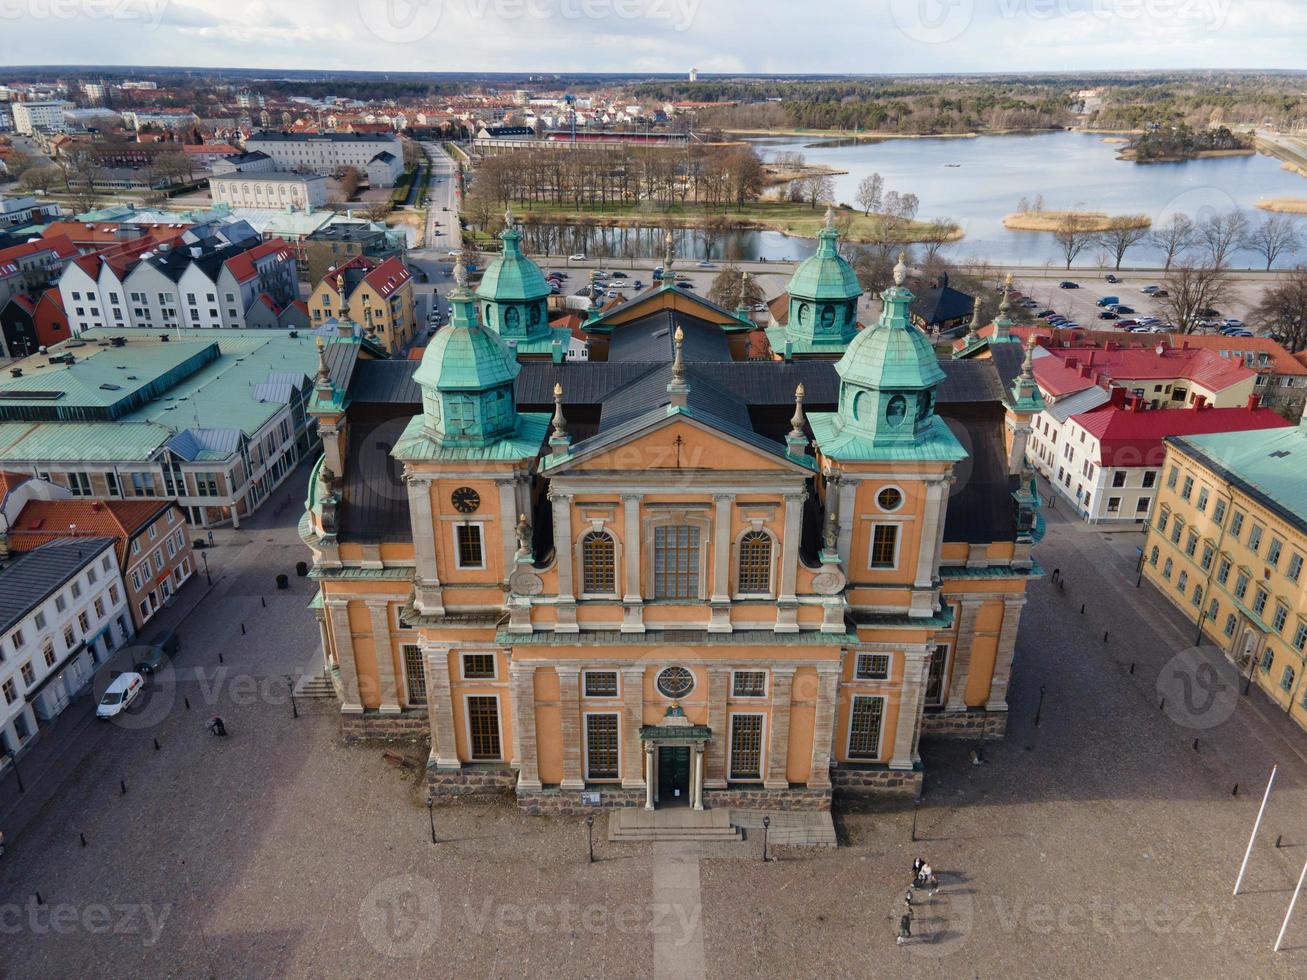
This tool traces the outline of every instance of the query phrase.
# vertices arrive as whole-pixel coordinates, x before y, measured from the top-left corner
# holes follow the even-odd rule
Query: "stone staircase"
[[[608,840],[612,842],[669,841],[738,841],[742,839],[741,830],[730,822],[731,811],[727,809],[696,811],[685,807],[647,811],[641,808],[617,809],[610,812],[608,826]]]
[[[830,811],[774,811],[731,809],[729,818],[732,825],[746,830],[751,839],[760,839],[763,833],[762,817],[769,816],[768,841],[772,846],[837,847],[838,842]]]
[[[317,674],[302,674],[294,689],[294,693],[297,698],[314,699],[325,699],[336,700],[338,696],[336,685],[331,675],[325,669]]]

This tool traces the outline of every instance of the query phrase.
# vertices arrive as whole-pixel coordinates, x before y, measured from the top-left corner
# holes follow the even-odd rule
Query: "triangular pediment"
[[[605,332],[619,325],[631,322],[661,311],[669,310],[695,317],[720,325],[727,329],[748,329],[735,315],[696,293],[669,283],[664,283],[650,288],[625,303],[606,312],[597,320],[586,324],[586,329],[591,332]]]

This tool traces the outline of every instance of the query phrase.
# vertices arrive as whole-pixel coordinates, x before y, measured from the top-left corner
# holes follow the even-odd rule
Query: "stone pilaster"
[[[904,652],[905,664],[892,754],[889,769],[912,769],[914,764],[915,734],[920,713],[919,704],[923,696],[926,675],[929,663],[929,652],[923,648],[909,648]]]
[[[436,550],[436,538],[437,530],[433,516],[430,489],[431,485],[429,480],[408,479],[407,484],[415,561],[415,605],[418,611],[425,615],[444,615],[443,594],[438,573]]]
[[[777,615],[774,632],[798,632],[796,588],[801,529],[802,507],[807,492],[784,494],[784,534],[777,605]]]
[[[838,664],[817,666],[817,697],[814,716],[813,752],[811,773],[808,783],[809,789],[823,789],[831,786],[830,772],[836,708],[840,672]]]
[[[731,632],[730,611],[731,599],[730,576],[730,526],[733,498],[730,494],[714,494],[712,589],[710,601],[710,615],[709,632]]]
[[[789,783],[787,773],[790,726],[790,712],[795,668],[789,666],[772,668],[771,711],[767,768],[763,784],[765,789],[788,789]]]
[[[986,599],[963,597],[960,601],[959,626],[958,633],[953,652],[951,677],[945,711],[956,712],[966,711],[965,694],[969,679],[970,666],[979,610]]]
[[[643,721],[643,668],[626,668],[621,671],[621,689],[623,701],[622,720],[622,751],[624,771],[622,775],[622,788],[643,789],[645,783],[639,731]]]
[[[318,608],[313,611],[319,629],[324,671],[329,671],[335,663],[333,649],[331,643],[329,627],[325,608]]]
[[[506,478],[496,480],[499,502],[499,521],[501,532],[502,562],[502,572],[501,581],[508,582],[516,566],[515,561],[517,546],[516,528],[518,519],[516,478]]]
[[[992,711],[1007,711],[1006,693],[1010,680],[1015,647],[1022,611],[1027,600],[1025,594],[1005,596],[1003,622],[1000,630],[996,654],[994,673],[991,683],[986,709]]]
[[[563,776],[559,786],[563,789],[584,789],[584,775],[582,770],[581,729],[579,694],[579,668],[574,666],[559,666],[555,668],[559,678]]]
[[[705,787],[709,789],[725,789],[727,785],[726,750],[728,735],[728,723],[727,702],[730,680],[730,668],[711,666],[708,670],[708,724],[712,734],[707,746]]]
[[[429,719],[431,730],[431,756],[438,768],[455,769],[462,767],[458,757],[449,666],[449,651],[447,647],[430,645],[424,640],[420,640],[419,645],[425,661]]]
[[[621,632],[641,633],[645,631],[643,620],[643,603],[641,585],[641,533],[640,518],[641,496],[634,494],[622,494],[624,539],[623,544],[625,577],[623,594],[624,618]]]
[[[398,697],[398,682],[396,674],[390,628],[388,603],[384,601],[368,601],[367,605],[371,618],[373,633],[373,645],[378,677],[380,704],[379,709],[382,714],[398,714],[401,710]]]
[[[923,509],[923,517],[920,532],[920,545],[914,584],[917,589],[934,588],[939,552],[933,546],[938,536],[940,526],[944,521],[947,498],[944,490],[946,485],[944,481],[939,479],[929,479],[924,484],[926,497]]]
[[[574,579],[574,557],[571,512],[572,495],[550,491],[549,498],[552,505],[556,562],[558,573],[558,598],[556,632],[578,632]]]
[[[364,710],[360,691],[357,667],[348,610],[348,600],[328,597],[324,602],[329,620],[340,673],[342,688],[342,699],[341,712],[347,714],[360,714]]]
[[[529,792],[541,790],[541,783],[539,778],[534,681],[536,668],[535,664],[513,661],[509,666],[514,755],[518,764],[519,774],[517,786],[519,792]]]

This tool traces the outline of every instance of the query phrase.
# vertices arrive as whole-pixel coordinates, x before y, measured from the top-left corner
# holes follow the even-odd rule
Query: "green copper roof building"
[[[816,441],[825,455],[844,460],[958,460],[967,455],[945,423],[935,413],[935,388],[945,377],[927,337],[910,322],[908,308],[914,295],[903,285],[907,272],[904,255],[894,269],[894,285],[882,293],[883,313],[878,323],[858,333],[834,368],[841,379],[837,412],[809,415]]]
[[[505,215],[505,229],[500,235],[503,253],[490,262],[476,291],[480,304],[481,322],[511,343],[516,355],[548,355],[558,362],[565,356],[569,335],[568,330],[551,328],[548,321],[547,297],[551,294],[551,288],[537,264],[523,253],[520,246],[521,236],[515,225],[513,213],[509,210]]]
[[[787,324],[768,330],[769,341],[774,350],[787,359],[792,355],[808,355],[839,352],[845,348],[857,333],[857,301],[863,292],[852,267],[838,252],[838,234],[834,226],[834,212],[828,208],[824,226],[818,234],[817,251],[798,265],[788,285],[789,302]]]

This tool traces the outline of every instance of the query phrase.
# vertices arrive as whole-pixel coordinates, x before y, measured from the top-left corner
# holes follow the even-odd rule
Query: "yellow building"
[[[504,338],[479,322],[479,303],[458,266],[449,327],[436,334],[420,362],[359,362],[348,344],[326,347],[312,407],[325,442],[300,531],[313,554],[325,667],[337,686],[346,736],[403,734],[431,740],[428,780],[434,793],[509,790],[529,810],[603,806],[828,805],[833,789],[914,792],[921,786],[920,735],[1001,733],[1006,726],[1006,695],[1026,583],[1041,571],[1031,558],[1038,500],[1007,464],[1009,419],[1033,384],[1028,359],[1009,399],[991,362],[939,362],[923,335],[909,324],[901,263],[880,322],[857,335],[838,358],[790,364],[739,360],[742,320],[673,284],[657,286],[586,325],[601,356],[582,363],[516,359]],[[843,263],[831,247],[808,262]]]
[[[1304,683],[1304,650],[1307,646],[1307,595],[1302,578],[1307,557],[1307,483],[1302,476],[1307,459],[1307,427],[1286,426],[1266,430],[1168,438],[1163,485],[1143,549],[1143,575],[1194,622],[1208,640],[1216,644],[1300,725],[1307,726],[1307,687]]]
[[[366,336],[392,354],[399,352],[415,337],[418,329],[413,276],[399,258],[393,256],[380,260],[360,255],[328,272],[311,293],[308,304],[312,325],[319,328],[330,321],[345,322],[353,320],[362,326]]]

